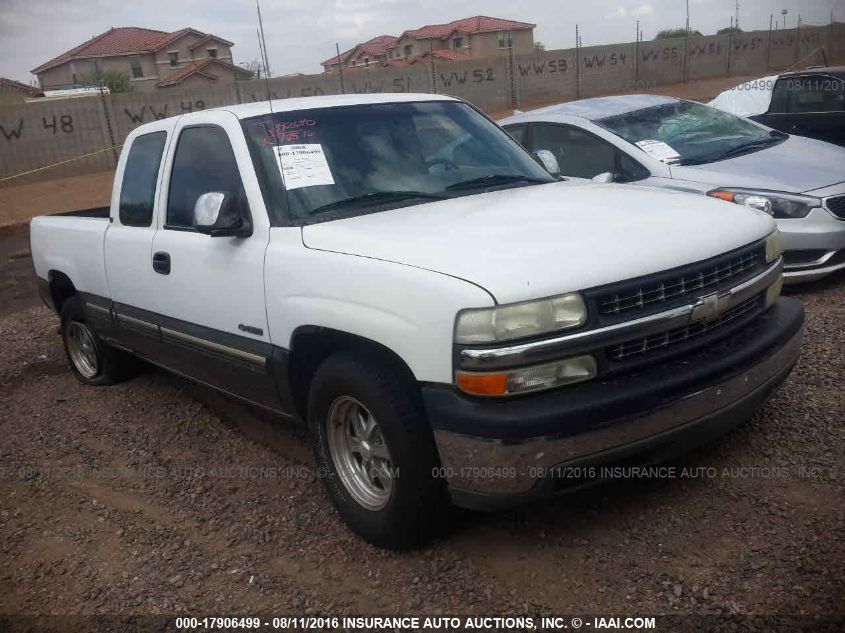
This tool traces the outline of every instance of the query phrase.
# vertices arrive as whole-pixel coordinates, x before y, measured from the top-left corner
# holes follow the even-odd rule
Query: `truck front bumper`
[[[470,397],[443,385],[422,386],[423,399],[442,462],[437,474],[446,477],[453,502],[464,507],[488,509],[518,504],[592,482],[582,479],[583,467],[620,464],[636,457],[638,464],[668,459],[723,433],[751,417],[771,393],[789,374],[799,355],[803,326],[803,306],[795,299],[783,298],[736,334],[705,349],[625,375],[605,380],[596,380],[553,391],[518,398],[495,400]]]

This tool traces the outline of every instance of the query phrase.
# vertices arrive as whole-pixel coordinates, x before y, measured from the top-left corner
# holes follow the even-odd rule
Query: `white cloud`
[[[631,15],[637,17],[654,15],[655,11],[654,7],[650,3],[649,2],[638,7],[631,12]]]
[[[605,19],[613,20],[614,19],[621,19],[627,17],[627,10],[623,7],[619,6],[613,11],[605,15]]]

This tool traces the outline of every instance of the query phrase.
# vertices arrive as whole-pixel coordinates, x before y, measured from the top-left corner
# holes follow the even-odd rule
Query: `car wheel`
[[[85,384],[98,386],[114,384],[137,375],[140,370],[140,361],[128,353],[112,348],[101,339],[86,321],[81,299],[77,296],[72,296],[65,301],[61,310],[61,331],[67,358],[74,374],[79,381]]]
[[[442,517],[447,502],[443,483],[432,474],[438,463],[433,436],[414,388],[398,377],[399,372],[387,361],[364,360],[344,352],[329,358],[318,369],[311,384],[308,412],[309,432],[320,476],[337,510],[355,532],[374,545],[389,549],[406,549],[426,540]]]

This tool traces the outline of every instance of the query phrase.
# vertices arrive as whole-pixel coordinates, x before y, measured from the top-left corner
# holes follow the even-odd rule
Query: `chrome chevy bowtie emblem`
[[[708,322],[717,318],[721,312],[720,299],[718,293],[712,293],[702,297],[694,304],[690,319],[691,323],[701,320]]]

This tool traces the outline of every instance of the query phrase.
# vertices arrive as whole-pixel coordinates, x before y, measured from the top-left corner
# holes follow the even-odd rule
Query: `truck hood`
[[[673,178],[708,183],[716,187],[745,187],[799,193],[821,188],[845,180],[845,148],[813,139],[791,135],[786,141],[768,148],[733,158],[702,165],[684,166],[674,166],[670,167]]]
[[[369,257],[430,270],[467,280],[483,287],[501,304],[593,287],[664,270],[712,257],[762,238],[776,227],[770,215],[715,199],[664,190],[626,185],[561,182],[472,195],[303,227],[303,242],[308,248]]]

